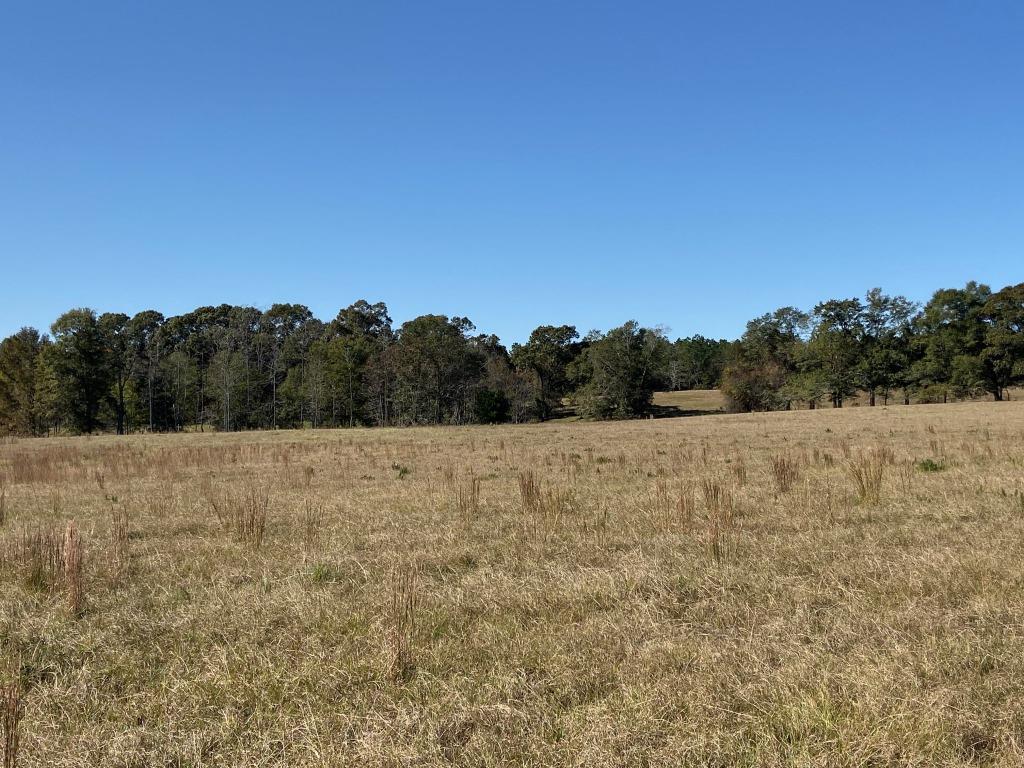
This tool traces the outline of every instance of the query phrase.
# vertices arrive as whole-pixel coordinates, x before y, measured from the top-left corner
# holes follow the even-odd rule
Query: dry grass
[[[17,680],[0,686],[0,730],[2,730],[3,744],[3,768],[16,768],[18,764],[19,740],[19,726],[22,715],[21,682]]]
[[[427,766],[431,765],[808,766],[1020,766],[1024,760],[1024,403],[1015,402],[808,411],[604,424],[20,440],[0,443],[0,472],[7,523],[0,531],[0,665],[4,714],[5,759],[19,735],[18,766]]]
[[[77,617],[81,616],[84,608],[84,556],[82,539],[75,521],[71,520],[66,524],[62,548],[63,560],[63,575],[67,593],[67,601],[69,610],[72,616]]]
[[[129,518],[126,505],[113,500],[110,513],[111,533],[110,553],[115,565],[116,578],[119,579],[127,575],[130,566],[129,531]]]
[[[870,503],[876,503],[880,500],[887,461],[887,454],[882,450],[876,448],[864,451],[856,457],[848,460],[848,470],[856,485],[857,497],[861,502]]]
[[[415,567],[399,567],[392,576],[392,588],[388,627],[386,633],[388,645],[387,675],[397,682],[402,683],[409,681],[415,671],[414,638],[416,627],[417,597],[417,575]]]
[[[799,477],[799,466],[796,460],[792,457],[786,455],[772,456],[770,462],[771,473],[778,493],[783,494],[789,492]]]
[[[727,405],[726,400],[719,390],[682,390],[684,391],[656,392],[653,399],[653,405],[662,408],[675,408],[685,412],[705,412],[724,411]]]
[[[311,559],[321,553],[323,544],[323,533],[325,517],[325,505],[321,502],[307,498],[304,502],[303,519],[303,536],[304,552],[307,558]]]

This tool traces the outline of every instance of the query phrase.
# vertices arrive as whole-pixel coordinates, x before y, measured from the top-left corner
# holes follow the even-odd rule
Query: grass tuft
[[[855,483],[858,500],[864,503],[876,503],[880,500],[886,465],[886,455],[877,449],[869,449],[852,458],[848,459],[847,464],[848,473]]]
[[[81,535],[75,522],[70,520],[65,527],[63,543],[63,574],[67,595],[68,608],[72,616],[80,617],[84,610],[85,591],[84,582],[84,549]]]
[[[417,571],[414,567],[404,566],[395,570],[392,576],[389,622],[387,629],[388,648],[387,661],[389,676],[398,683],[408,682],[415,673],[414,639],[418,604],[417,581]]]
[[[2,726],[3,746],[3,768],[17,768],[19,749],[19,732],[20,722],[23,714],[22,693],[22,688],[20,680],[16,680],[0,686],[0,726]]]

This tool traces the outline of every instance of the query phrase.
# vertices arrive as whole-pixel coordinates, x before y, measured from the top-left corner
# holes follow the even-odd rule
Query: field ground
[[[692,390],[654,393],[653,406],[654,415],[664,417],[703,415],[726,412],[726,401],[720,390]],[[845,400],[844,408],[869,407],[869,399],[867,393],[859,392]],[[1020,388],[1010,388],[1005,395],[1007,399],[1013,401],[1024,398],[1024,391]],[[900,390],[890,395],[888,406],[902,405],[903,395]],[[975,402],[991,401],[991,395],[976,397]],[[806,403],[793,403],[793,410],[799,410],[806,408]],[[883,405],[883,398],[878,395],[875,408]],[[831,403],[823,401],[819,408],[831,408]]]
[[[705,415],[713,413],[724,412],[726,408],[726,400],[719,390],[688,390],[684,391],[656,392],[652,403],[656,412],[671,416]]]
[[[719,390],[686,390],[684,391],[655,392],[651,405],[651,414],[658,418],[669,418],[706,415],[726,412],[726,400]],[[564,404],[556,414],[556,418],[549,419],[549,423],[570,423],[583,421],[572,405]]]
[[[0,530],[0,676],[19,685],[23,712],[19,766],[404,766],[408,765],[659,766],[1020,766],[1024,760],[1024,402],[711,416],[618,423],[20,440],[0,444],[5,522]],[[84,547],[84,570],[75,567],[75,529]]]

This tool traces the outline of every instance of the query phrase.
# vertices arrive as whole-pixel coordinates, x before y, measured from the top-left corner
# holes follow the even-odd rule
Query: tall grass
[[[111,530],[110,528],[112,554],[118,579],[127,573],[130,563],[129,536],[129,516],[125,504],[116,501],[112,503],[110,516]]]
[[[714,478],[705,476],[702,480],[701,487],[706,510],[705,529],[705,539],[708,555],[714,564],[720,565],[732,558],[736,551],[735,510],[735,498],[731,490],[720,481]]]
[[[770,465],[771,473],[776,489],[779,494],[784,494],[790,491],[797,480],[799,476],[799,468],[795,459],[789,456],[783,455],[777,455],[770,458]]]
[[[33,590],[40,591],[50,590],[60,584],[63,568],[63,538],[50,528],[37,527],[32,529],[24,528],[15,536],[6,542],[4,560],[21,571],[24,584]]]
[[[258,549],[262,546],[265,536],[270,499],[269,489],[252,487],[234,507],[232,520],[237,539],[253,549]]]
[[[847,472],[854,481],[858,499],[864,503],[876,503],[880,500],[887,460],[892,455],[886,453],[884,449],[869,449],[852,458],[847,461]]]
[[[22,687],[19,679],[0,686],[0,726],[2,726],[3,748],[3,768],[17,768],[19,748],[19,727],[23,712],[22,699]]]
[[[269,487],[252,486],[242,493],[237,495],[229,492],[218,494],[208,484],[203,491],[220,524],[233,534],[237,541],[257,551],[262,546],[265,536],[270,500]]]
[[[323,503],[307,498],[304,501],[302,522],[303,538],[303,549],[306,557],[312,557],[319,553],[323,544],[323,528],[325,516],[325,508]]]
[[[531,469],[520,473],[518,477],[522,514],[522,530],[525,540],[543,545],[559,528],[562,521],[573,509],[574,494],[571,489],[555,487],[542,487]]]
[[[415,673],[414,639],[416,627],[418,601],[417,569],[408,566],[396,569],[392,575],[390,613],[386,636],[388,640],[388,650],[387,663],[389,676],[397,682],[407,682]]]
[[[81,535],[75,522],[69,520],[65,529],[63,543],[63,573],[67,594],[68,607],[72,616],[79,617],[84,611],[84,549]]]
[[[471,477],[456,489],[455,496],[455,502],[456,514],[465,522],[471,522],[478,517],[480,510],[480,498],[481,482],[479,478]]]

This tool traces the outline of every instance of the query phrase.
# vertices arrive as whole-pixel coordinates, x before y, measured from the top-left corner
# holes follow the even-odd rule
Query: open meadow
[[[310,431],[8,440],[0,445],[0,683],[5,683],[3,724],[10,766],[751,766],[1020,766],[1024,759],[1024,403],[1018,401],[522,426]]]

